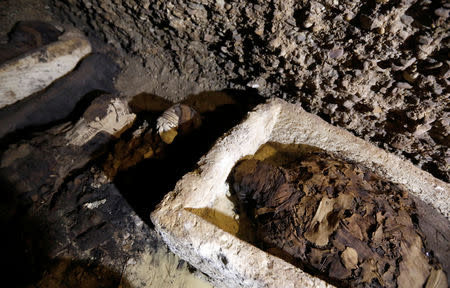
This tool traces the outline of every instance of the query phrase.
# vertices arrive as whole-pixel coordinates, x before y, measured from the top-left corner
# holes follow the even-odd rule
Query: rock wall
[[[163,74],[166,70],[183,78],[186,83],[198,83],[210,89],[221,87],[241,88],[246,86],[257,89],[263,96],[276,96],[293,101],[300,101],[305,109],[319,115],[327,121],[345,128],[360,136],[404,157],[443,180],[449,181],[449,110],[448,83],[450,74],[448,69],[449,11],[450,5],[443,0],[392,0],[348,1],[327,0],[313,1],[274,0],[270,1],[178,0],[161,1],[137,0],[66,0],[53,2],[56,12],[75,23],[95,30],[111,45],[137,56],[153,74]],[[184,95],[193,92],[182,85],[174,88],[173,94]]]

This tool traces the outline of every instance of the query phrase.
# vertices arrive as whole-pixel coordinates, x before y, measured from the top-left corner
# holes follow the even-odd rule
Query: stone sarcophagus
[[[254,154],[264,144],[270,142],[285,144],[305,144],[322,150],[363,166],[390,182],[401,185],[413,196],[427,204],[444,223],[443,227],[448,227],[448,219],[450,215],[450,185],[421,170],[410,163],[384,151],[340,128],[334,127],[318,117],[304,111],[299,105],[291,104],[279,99],[272,99],[249,113],[246,119],[217,141],[210,151],[199,161],[197,169],[185,175],[176,185],[175,189],[167,195],[150,217],[171,250],[211,277],[213,284],[219,287],[327,287],[332,285],[303,271],[295,266],[250,244],[237,236],[240,224],[240,220],[231,197],[230,186],[227,180],[234,166],[242,157]],[[439,236],[431,242],[445,241],[448,231],[441,231]],[[446,262],[441,258],[447,258],[444,254],[434,251],[441,262]],[[444,270],[448,269],[448,263],[442,263]]]

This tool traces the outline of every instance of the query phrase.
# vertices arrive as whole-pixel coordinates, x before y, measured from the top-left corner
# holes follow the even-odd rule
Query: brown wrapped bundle
[[[300,266],[306,271],[323,278],[339,286],[366,287],[447,287],[447,278],[436,258],[426,247],[425,237],[419,228],[416,206],[407,191],[396,185],[383,180],[365,168],[333,158],[326,154],[318,152],[281,166],[269,161],[243,160],[234,169],[230,178],[237,197],[256,228],[257,239],[265,250]]]

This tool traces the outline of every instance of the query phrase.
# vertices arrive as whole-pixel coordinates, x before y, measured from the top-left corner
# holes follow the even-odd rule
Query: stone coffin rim
[[[210,276],[213,284],[219,287],[334,287],[325,282],[304,272],[298,268],[278,258],[267,253],[208,222],[201,217],[189,212],[184,208],[214,208],[218,201],[228,190],[226,179],[234,164],[244,156],[254,154],[261,145],[269,141],[287,144],[305,144],[317,147],[368,167],[386,179],[401,184],[416,196],[432,206],[449,220],[450,184],[435,178],[430,174],[418,168],[412,164],[369,143],[338,127],[333,126],[316,116],[307,112],[298,104],[292,104],[279,99],[270,99],[264,104],[257,106],[254,111],[250,112],[246,119],[217,141],[208,153],[200,159],[198,169],[185,175],[176,185],[175,189],[166,195],[151,216],[156,229],[173,252],[189,262],[195,267]]]

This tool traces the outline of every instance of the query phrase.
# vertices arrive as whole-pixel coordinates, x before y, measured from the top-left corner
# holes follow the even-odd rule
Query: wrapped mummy
[[[163,112],[163,113],[157,120],[157,130],[161,137],[164,142],[168,144],[172,143],[173,140],[178,133],[183,134],[188,133],[194,129],[198,128],[201,124],[201,119],[199,113],[193,108],[187,105],[183,104],[175,104]]]

